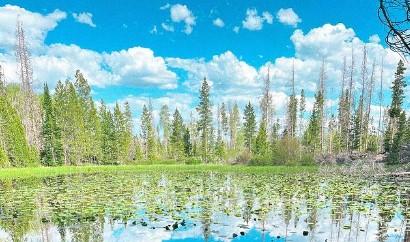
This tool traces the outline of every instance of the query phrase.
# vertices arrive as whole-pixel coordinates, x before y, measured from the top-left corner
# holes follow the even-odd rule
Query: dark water
[[[265,174],[238,174],[203,172],[196,173],[153,172],[149,173],[111,173],[0,181],[0,241],[198,241],[349,241],[410,241],[410,181],[393,179],[366,179],[331,177],[320,177],[314,174],[273,175]]]

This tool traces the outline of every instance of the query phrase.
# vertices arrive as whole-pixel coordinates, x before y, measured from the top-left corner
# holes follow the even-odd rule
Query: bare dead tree
[[[380,21],[389,29],[385,39],[390,48],[394,51],[405,57],[410,55],[410,0],[380,0],[378,13]]]
[[[17,105],[17,109],[21,117],[25,129],[26,137],[30,145],[31,145],[38,150],[39,152],[42,146],[41,136],[42,120],[40,104],[32,88],[33,73],[30,53],[26,42],[25,33],[22,22],[18,20],[16,28],[16,46],[15,53],[18,66],[18,73],[21,83],[21,97],[20,101]]]

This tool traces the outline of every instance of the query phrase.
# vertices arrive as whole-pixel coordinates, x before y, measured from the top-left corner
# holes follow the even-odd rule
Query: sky
[[[305,90],[307,94],[307,108],[312,109],[322,59],[326,64],[326,83],[329,114],[335,114],[341,80],[344,57],[350,66],[352,47],[355,58],[355,91],[359,91],[360,75],[364,44],[367,50],[367,65],[369,76],[374,62],[376,80],[380,80],[382,57],[384,62],[383,80],[385,97],[389,96],[388,90],[398,61],[400,57],[386,48],[384,41],[387,30],[379,21],[377,13],[377,0],[352,0],[340,1],[318,0],[286,0],[214,1],[120,0],[116,1],[102,0],[52,0],[0,0],[0,65],[4,66],[7,82],[18,82],[14,52],[15,40],[15,29],[17,18],[23,22],[32,58],[35,89],[40,92],[45,81],[52,89],[59,80],[73,79],[76,70],[80,68],[91,85],[95,100],[104,99],[107,104],[130,102],[136,123],[143,105],[150,100],[157,111],[163,103],[181,110],[186,119],[198,102],[198,92],[202,78],[206,77],[212,85],[212,101],[215,105],[223,101],[231,106],[236,101],[241,107],[249,101],[258,104],[263,81],[269,71],[272,83],[273,99],[278,117],[283,117],[290,90],[291,69],[294,62],[296,91]],[[375,97],[372,112],[377,115],[379,103]]]

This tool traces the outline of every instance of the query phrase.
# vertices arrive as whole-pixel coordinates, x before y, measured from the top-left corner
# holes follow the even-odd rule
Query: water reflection
[[[0,241],[298,241],[410,241],[410,196],[409,181],[390,179],[369,180],[337,177],[320,177],[314,174],[286,175],[252,174],[235,174],[204,172],[192,173],[129,173],[124,172],[93,175],[77,175],[30,179],[0,181]]]

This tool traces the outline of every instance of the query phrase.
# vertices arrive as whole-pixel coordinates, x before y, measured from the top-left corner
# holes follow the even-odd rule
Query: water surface
[[[0,181],[0,241],[201,241],[338,241],[342,242],[359,241],[410,241],[410,181],[406,179],[385,178],[365,179],[346,177],[324,177],[313,173],[284,175],[260,173],[256,174],[207,172],[117,172],[94,174],[80,174],[63,176]]]

